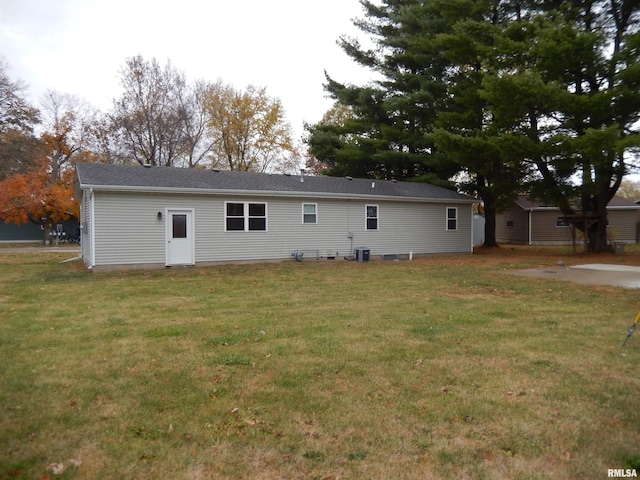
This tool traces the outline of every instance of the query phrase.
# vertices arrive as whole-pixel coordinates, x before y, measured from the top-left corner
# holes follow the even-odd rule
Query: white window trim
[[[247,201],[224,201],[224,232],[268,232],[268,206],[267,202]],[[227,217],[227,204],[244,204],[243,210],[244,226],[244,230],[227,230],[227,218],[242,218],[240,217]],[[259,204],[265,206],[265,230],[249,230],[249,218],[264,218],[262,217],[249,217],[249,204]]]
[[[458,224],[459,220],[458,213],[458,208],[456,207],[447,207],[445,211],[446,230],[449,231],[457,231],[458,229]],[[455,228],[449,228],[449,221],[451,220],[455,220]],[[449,216],[449,211],[451,210],[455,211],[455,217],[451,218]]]
[[[380,212],[379,205],[377,204],[366,204],[365,207],[365,230],[368,231],[378,231],[380,228]],[[368,220],[375,218],[376,220],[376,227],[377,228],[373,229],[368,228]],[[371,207],[375,207],[376,209],[376,217],[369,217],[368,214],[368,208]]]
[[[304,202],[301,207],[302,212],[301,213],[302,216],[301,219],[303,225],[311,225],[318,224],[318,204],[316,203]],[[313,222],[305,222],[305,206],[308,205],[313,205],[315,210],[313,215],[315,216],[315,221]],[[306,215],[310,215],[312,214],[308,214]]]

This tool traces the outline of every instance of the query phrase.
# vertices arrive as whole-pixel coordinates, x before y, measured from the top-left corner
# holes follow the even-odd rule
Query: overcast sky
[[[340,35],[359,35],[351,20],[363,14],[358,0],[224,0],[0,0],[0,54],[7,63],[10,78],[27,83],[29,97],[35,105],[47,89],[76,95],[103,110],[110,109],[113,99],[120,96],[119,72],[129,57],[141,54],[147,61],[156,58],[163,66],[168,60],[191,81],[198,79],[213,81],[220,79],[240,90],[251,84],[266,88],[269,96],[280,98],[296,135],[302,134],[302,121],[317,122],[331,105],[323,90],[324,69],[337,81],[364,84],[371,75],[353,63],[335,43]]]

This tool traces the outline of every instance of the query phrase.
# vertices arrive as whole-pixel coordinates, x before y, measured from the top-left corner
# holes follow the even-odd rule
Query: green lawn
[[[570,263],[623,262],[640,266],[640,251],[629,245],[625,256],[577,257],[562,249],[503,248],[470,256],[421,258],[410,262],[291,262],[97,274],[85,273],[78,262],[59,263],[70,253],[17,253],[0,250],[0,479],[430,479],[604,479],[610,468],[640,468],[640,331],[621,349],[621,343],[640,306],[638,290],[557,282],[507,275],[510,269],[554,266],[559,259]]]

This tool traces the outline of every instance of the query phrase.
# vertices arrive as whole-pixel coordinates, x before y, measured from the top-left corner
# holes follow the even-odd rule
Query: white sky
[[[347,83],[365,84],[371,73],[360,68],[335,44],[340,35],[360,35],[351,20],[363,14],[358,0],[172,0],[0,0],[0,55],[7,62],[10,79],[27,83],[29,99],[37,106],[42,95],[48,89],[76,95],[104,111],[110,109],[113,99],[120,97],[119,73],[127,58],[140,54],[148,61],[155,57],[163,66],[169,59],[175,68],[184,72],[190,82],[199,79],[215,82],[218,78],[240,90],[251,84],[266,88],[269,96],[280,98],[297,138],[301,135],[303,121],[316,123],[333,103],[324,97],[324,69],[336,80]]]

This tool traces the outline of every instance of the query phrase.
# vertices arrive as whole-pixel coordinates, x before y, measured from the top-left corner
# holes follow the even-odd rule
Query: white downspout
[[[529,210],[528,217],[528,245],[532,246],[532,210]]]
[[[90,214],[89,218],[90,252],[90,264],[87,268],[93,269],[96,263],[95,256],[95,213],[94,192],[92,188],[89,191],[90,198]]]

